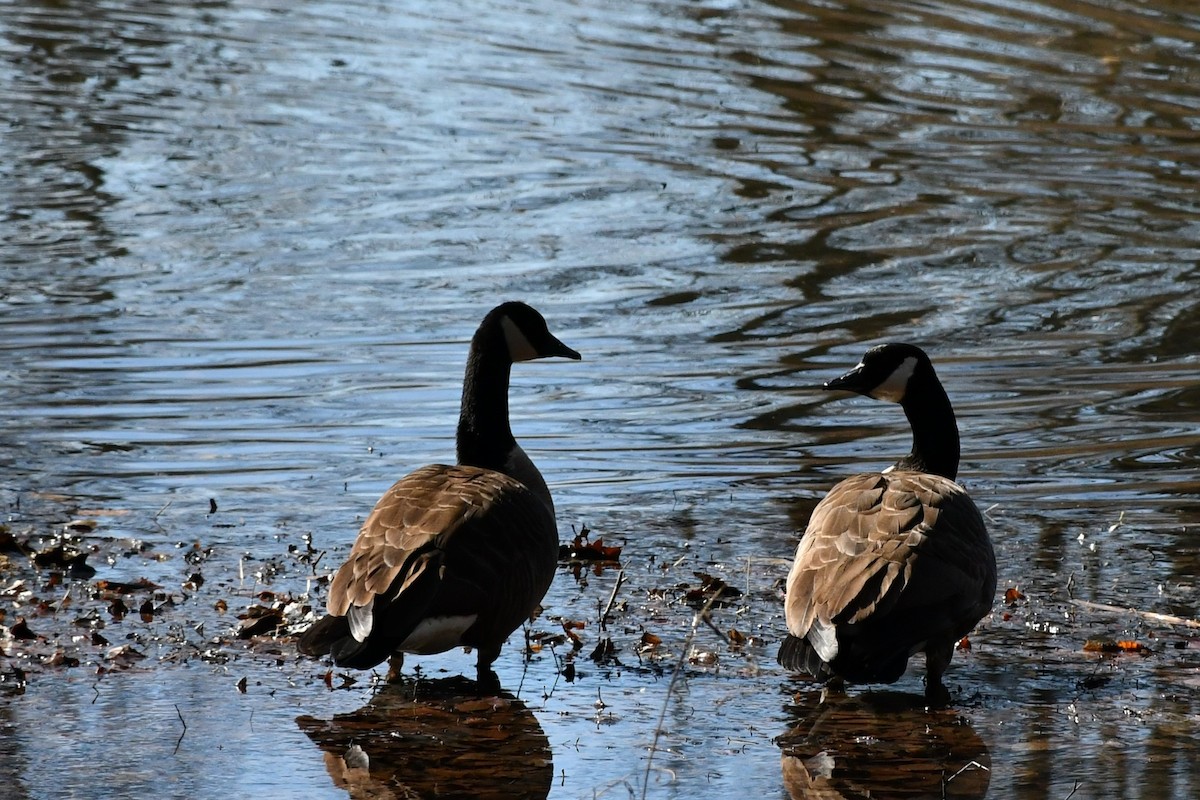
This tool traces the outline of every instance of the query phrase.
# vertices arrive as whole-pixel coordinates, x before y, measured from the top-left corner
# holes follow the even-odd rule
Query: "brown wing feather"
[[[365,606],[377,596],[388,592],[402,572],[407,572],[406,580],[394,590],[398,596],[431,564],[417,555],[433,547],[444,551],[457,531],[494,506],[506,494],[532,494],[522,484],[500,473],[471,467],[438,465],[434,464],[417,470],[397,482],[380,499],[362,526],[348,558],[332,580],[328,600],[329,613],[341,616],[352,606]]]
[[[788,578],[786,614],[789,632],[798,637],[805,636],[816,618],[828,624],[856,623],[890,611],[903,597],[905,606],[925,606],[974,588],[976,594],[990,598],[994,588],[994,557],[981,517],[965,491],[952,481],[932,474],[901,471],[855,475],[836,485],[814,510]],[[912,583],[913,571],[920,559],[922,566],[921,581]],[[985,586],[990,568],[992,588]]]

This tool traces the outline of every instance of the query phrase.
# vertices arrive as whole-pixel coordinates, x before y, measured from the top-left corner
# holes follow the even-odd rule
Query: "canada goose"
[[[474,334],[468,355],[457,434],[457,466],[427,465],[399,480],[383,495],[363,524],[349,556],[331,581],[327,613],[300,636],[297,650],[313,657],[331,653],[336,665],[369,670],[393,655],[392,670],[398,670],[405,653],[432,654],[465,645],[477,649],[479,681],[495,681],[491,666],[508,636],[532,615],[550,585],[557,565],[558,542],[553,503],[543,477],[513,438],[508,419],[508,387],[512,363],[557,355],[578,360],[581,355],[552,336],[541,314],[521,302],[507,302],[490,311]]]
[[[884,472],[854,475],[838,483],[814,509],[787,580],[785,611],[788,631],[777,656],[784,668],[806,672],[821,681],[837,678],[856,683],[894,683],[905,671],[909,657],[924,650],[927,664],[926,698],[940,704],[950,699],[941,681],[956,645],[991,608],[996,588],[995,556],[983,519],[965,490],[955,482],[959,460],[959,435],[952,407],[926,353],[910,344],[888,344],[870,348],[852,371],[823,385],[825,389],[849,391],[901,404],[913,431],[912,453]]]

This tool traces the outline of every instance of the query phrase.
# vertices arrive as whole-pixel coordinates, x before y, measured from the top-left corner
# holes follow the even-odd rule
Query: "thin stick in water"
[[[1068,599],[1069,603],[1076,606],[1093,610],[1104,611],[1121,614],[1129,613],[1153,621],[1175,625],[1180,625],[1191,628],[1200,629],[1200,621],[1187,618],[1124,607],[1077,599]]]

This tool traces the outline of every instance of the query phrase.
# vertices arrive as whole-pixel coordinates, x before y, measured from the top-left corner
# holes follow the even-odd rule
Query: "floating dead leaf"
[[[971,651],[971,643],[968,636],[964,636],[957,642],[956,646],[956,650],[963,651]]]
[[[119,596],[110,602],[108,609],[112,617],[117,621],[121,621],[130,610]]]
[[[568,638],[572,641],[575,649],[582,647],[583,642],[581,637],[577,635],[574,631],[586,628],[586,623],[582,621],[570,620],[563,620],[561,624],[564,632]]]
[[[34,562],[41,567],[53,567],[62,568],[74,578],[86,579],[94,576],[96,570],[86,563],[87,553],[67,548],[62,545],[57,545],[53,548],[34,554]]]
[[[284,624],[283,614],[279,610],[258,606],[252,606],[243,614],[239,615],[240,622],[236,634],[238,638],[244,639],[262,635],[270,635]]]
[[[1018,601],[1022,601],[1026,599],[1025,595],[1015,587],[1011,587],[1005,590],[1004,601],[1006,604],[1011,606],[1016,604]]]
[[[588,657],[596,663],[604,663],[616,660],[616,649],[610,637],[603,637]]]
[[[33,555],[35,550],[26,543],[18,541],[8,530],[0,530],[0,553],[6,553],[17,554],[26,556]]]
[[[151,599],[146,599],[139,608],[139,615],[143,622],[152,622],[154,617],[155,609]]]
[[[198,571],[190,575],[183,584],[183,588],[194,591],[199,589],[204,584],[205,580],[202,574]]]
[[[236,684],[237,691],[242,694],[246,694],[248,682],[247,677],[243,676]]]
[[[622,546],[605,546],[602,537],[592,541],[587,541],[588,530],[585,526],[581,532],[574,537],[571,543],[560,545],[559,557],[560,561],[581,561],[618,562],[622,551]]]
[[[701,572],[692,573],[701,581],[701,586],[688,590],[685,596],[687,602],[694,606],[702,606],[711,602],[714,605],[722,605],[740,598],[743,593],[738,589],[731,586],[718,577]]]
[[[228,609],[228,604],[226,600],[222,599],[218,599],[214,605],[215,610],[219,613],[222,614],[226,613]]]
[[[153,591],[161,588],[159,585],[144,578],[131,582],[125,582],[105,580],[99,580],[95,582],[95,586],[103,592],[119,594],[130,594],[142,591]]]
[[[1135,653],[1143,655],[1149,655],[1153,653],[1152,649],[1136,641],[1103,639],[1090,639],[1085,642],[1083,649],[1087,652],[1096,652],[1113,654],[1118,653]]]
[[[654,634],[647,632],[643,632],[637,650],[639,654],[651,651],[658,647],[662,642],[661,638]]]
[[[67,655],[62,650],[58,650],[42,659],[43,664],[50,667],[78,667],[81,661],[76,657]]]
[[[24,618],[20,618],[9,630],[10,634],[14,639],[23,640],[34,640],[42,637],[30,630]]]
[[[746,636],[735,628],[730,628],[727,634],[731,644],[739,646],[746,644],[747,640]]]
[[[78,533],[89,533],[93,531],[98,527],[98,523],[94,520],[86,519],[77,519],[66,523],[64,527],[68,530]]]
[[[99,632],[93,631],[91,635],[91,642],[93,646],[106,646],[111,643],[102,635]]]
[[[105,658],[117,666],[122,666],[127,667],[145,658],[145,655],[138,651],[131,644],[114,647],[107,651]]]

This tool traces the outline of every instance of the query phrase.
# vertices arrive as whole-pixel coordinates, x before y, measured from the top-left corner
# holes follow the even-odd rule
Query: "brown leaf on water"
[[[222,599],[218,599],[214,605],[215,610],[222,615],[228,611],[228,604],[226,600]]]
[[[8,530],[0,530],[0,553],[8,553],[28,556],[34,554],[35,550],[25,542],[19,542]]]
[[[111,601],[108,608],[109,612],[116,621],[121,621],[130,610],[119,596]]]
[[[583,646],[583,639],[573,631],[586,628],[586,622],[573,620],[562,620],[561,624],[564,632],[571,641],[576,650]]]
[[[246,694],[248,682],[247,677],[243,676],[236,684],[237,691],[242,694]]]
[[[10,629],[10,633],[14,639],[23,640],[31,640],[44,638],[30,630],[24,618],[20,618]]]
[[[50,667],[78,667],[80,664],[80,660],[73,656],[69,656],[59,649],[42,659],[43,664]]]
[[[98,523],[94,520],[86,519],[77,519],[66,523],[64,527],[67,529],[77,533],[89,533],[93,531],[98,527]]]
[[[34,560],[37,565],[43,567],[56,567],[66,570],[72,577],[86,579],[95,575],[95,569],[86,563],[87,553],[67,548],[60,544],[47,550],[39,552],[34,555]]]
[[[639,654],[651,651],[658,647],[662,642],[660,637],[649,632],[643,632],[637,650]]]
[[[587,541],[588,530],[585,526],[582,531],[574,537],[571,543],[560,545],[559,557],[560,561],[579,561],[618,562],[622,551],[622,546],[605,546],[601,537],[593,541]]]
[[[137,650],[131,645],[124,645],[111,648],[104,657],[116,667],[127,668],[141,660],[145,659],[145,655]]]
[[[147,598],[139,608],[139,615],[143,622],[152,622],[154,618],[155,609],[151,600]]]
[[[95,646],[106,646],[111,643],[101,634],[99,632],[93,631],[91,635],[91,643]]]
[[[700,579],[701,583],[699,587],[690,589],[685,596],[687,602],[694,606],[702,606],[709,603],[711,597],[712,605],[723,605],[737,600],[743,594],[740,590],[728,584],[720,578],[703,572],[693,572],[695,576]]]
[[[1110,654],[1127,653],[1136,653],[1142,655],[1149,655],[1153,653],[1152,649],[1136,641],[1103,639],[1088,639],[1082,648],[1087,652],[1097,652]]]
[[[616,654],[616,649],[610,637],[603,637],[588,657],[596,663],[604,663],[611,660],[615,660]]]
[[[730,628],[727,634],[731,644],[740,646],[745,644],[747,641],[747,637],[735,628]]]
[[[144,578],[132,582],[111,581],[102,579],[95,582],[96,588],[103,592],[118,594],[132,594],[141,591],[153,591],[161,588],[160,586]]]
[[[238,638],[245,639],[256,636],[272,634],[284,624],[283,614],[279,610],[258,606],[251,606],[246,613],[239,615],[240,622],[236,634]]]
[[[1004,600],[1006,604],[1011,606],[1016,604],[1018,601],[1022,601],[1026,599],[1025,595],[1015,587],[1010,587],[1005,591]]]
[[[959,651],[971,651],[971,643],[968,636],[965,636],[957,642],[955,649]]]

